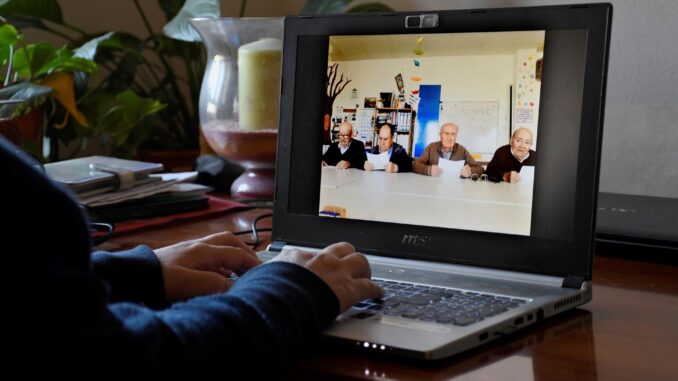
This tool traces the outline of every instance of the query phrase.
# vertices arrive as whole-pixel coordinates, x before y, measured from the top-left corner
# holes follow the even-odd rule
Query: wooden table
[[[375,380],[582,380],[678,380],[678,266],[630,260],[598,255],[594,265],[594,300],[581,308],[547,320],[500,340],[460,355],[434,363],[417,362],[399,358],[383,358],[343,352],[330,348],[314,349],[312,354],[306,354],[286,371],[289,380],[320,380],[356,379]],[[184,222],[115,237],[99,248],[109,250],[127,249],[139,244],[146,244],[154,248],[224,230],[239,231],[249,230],[252,218],[271,211],[264,209],[254,209],[246,211]],[[271,224],[269,219],[262,221],[263,226]],[[604,254],[615,254],[614,250],[609,249]],[[267,233],[263,233],[264,239],[271,236]]]

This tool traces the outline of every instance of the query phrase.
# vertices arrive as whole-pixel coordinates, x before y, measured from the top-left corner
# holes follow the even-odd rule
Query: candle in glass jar
[[[273,129],[278,128],[282,42],[279,38],[264,38],[242,46],[238,50],[238,79],[239,127],[246,130],[265,129]]]

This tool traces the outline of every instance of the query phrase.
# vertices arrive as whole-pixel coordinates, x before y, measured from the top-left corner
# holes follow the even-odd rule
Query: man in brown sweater
[[[461,145],[456,143],[456,139],[458,131],[458,126],[453,123],[444,123],[440,129],[440,141],[434,142],[428,145],[420,156],[416,158],[413,164],[413,171],[419,174],[433,176],[440,176],[443,171],[438,165],[439,158],[443,158],[453,161],[459,161],[464,160],[465,164],[459,175],[466,178],[470,177],[474,174],[480,176],[484,171],[481,165],[476,162],[468,151]]]

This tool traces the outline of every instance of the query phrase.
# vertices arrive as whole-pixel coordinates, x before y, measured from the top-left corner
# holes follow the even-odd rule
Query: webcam
[[[405,21],[405,28],[434,28],[438,26],[439,22],[439,14],[423,14],[421,15],[416,15],[406,16]]]

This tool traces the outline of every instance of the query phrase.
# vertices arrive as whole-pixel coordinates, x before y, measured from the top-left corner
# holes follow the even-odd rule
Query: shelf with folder
[[[414,127],[414,121],[417,112],[410,108],[376,108],[374,111],[373,121],[374,131],[374,142],[378,141],[379,126],[383,125],[385,123],[391,123],[394,127],[394,141],[401,145],[407,150],[408,154],[412,154]]]

